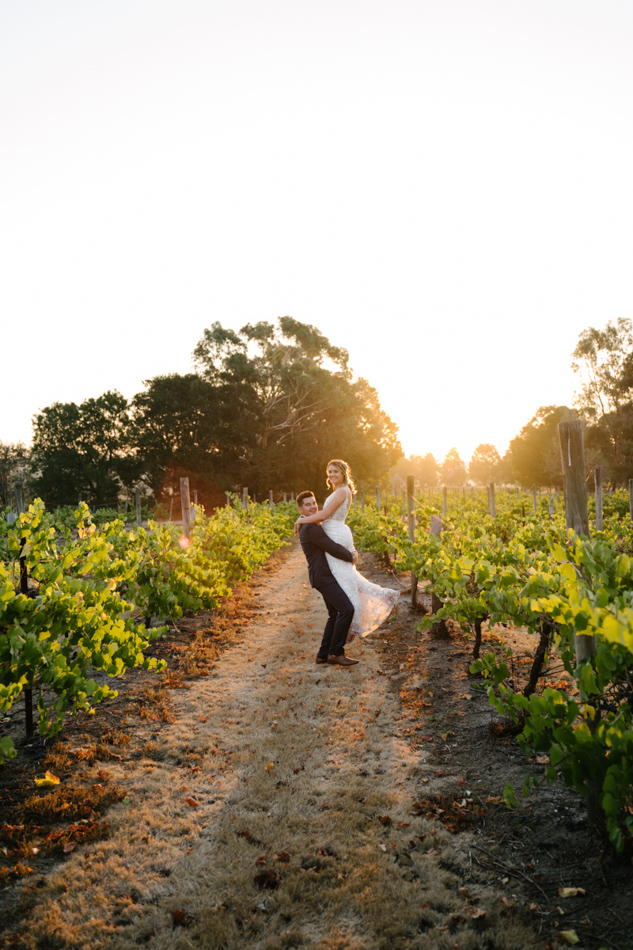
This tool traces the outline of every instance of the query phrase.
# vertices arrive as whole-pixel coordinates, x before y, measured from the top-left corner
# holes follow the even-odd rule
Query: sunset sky
[[[233,328],[287,314],[318,327],[334,344],[348,348],[352,369],[375,385],[408,453],[432,452],[440,459],[454,445],[466,460],[480,442],[493,442],[501,452],[541,405],[571,403],[576,385],[569,358],[582,329],[633,315],[633,55],[633,4],[625,0],[242,0],[6,0],[0,5],[0,309],[3,329],[0,441],[30,441],[32,414],[55,401],[80,401],[113,388],[130,397],[155,375],[191,371],[191,353],[206,326],[216,320]]]

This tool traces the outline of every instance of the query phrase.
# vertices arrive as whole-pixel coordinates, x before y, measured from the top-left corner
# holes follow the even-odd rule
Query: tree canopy
[[[139,459],[139,465],[144,481],[156,498],[179,494],[179,477],[195,474],[200,501],[209,505],[222,503],[225,490],[239,480],[240,450],[231,421],[232,407],[223,388],[215,386],[195,373],[183,375],[174,374],[156,377],[146,382],[146,389],[135,396],[131,403],[132,432]]]
[[[76,504],[79,496],[97,506],[115,504],[122,486],[132,484],[138,474],[138,465],[131,440],[131,429],[127,400],[117,391],[109,391],[97,398],[87,399],[79,405],[72,403],[55,403],[35,416],[31,463],[34,472],[33,483],[34,491],[50,506]]]
[[[609,321],[602,330],[590,327],[582,332],[572,355],[572,368],[581,378],[581,389],[577,399],[577,405],[588,417],[595,419],[619,411],[625,403],[630,402],[633,389],[633,324],[630,319],[620,318],[614,324]]]
[[[270,323],[247,324],[238,333],[224,328],[217,322],[205,331],[194,352],[194,358],[203,378],[219,388],[232,405],[231,420],[235,441],[240,445],[240,481],[257,492],[281,484],[295,490],[324,484],[324,472],[328,459],[340,456],[348,460],[359,480],[374,480],[402,454],[395,425],[381,408],[376,390],[363,379],[354,379],[348,365],[348,351],[333,345],[314,327],[285,316],[279,319],[276,327]]]

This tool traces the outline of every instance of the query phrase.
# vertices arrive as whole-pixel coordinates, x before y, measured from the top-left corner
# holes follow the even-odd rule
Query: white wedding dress
[[[327,561],[334,578],[350,600],[354,608],[354,615],[349,634],[364,637],[376,630],[389,615],[398,601],[399,591],[373,584],[357,571],[354,564],[335,557],[326,552]],[[352,531],[345,523],[351,500],[351,491],[347,487],[347,499],[330,517],[321,523],[323,529],[330,538],[350,550],[354,550]]]

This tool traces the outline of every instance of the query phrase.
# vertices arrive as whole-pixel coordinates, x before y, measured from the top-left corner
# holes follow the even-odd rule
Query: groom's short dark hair
[[[315,498],[313,491],[303,491],[297,495],[296,502],[298,506],[301,506],[306,498],[310,497]]]

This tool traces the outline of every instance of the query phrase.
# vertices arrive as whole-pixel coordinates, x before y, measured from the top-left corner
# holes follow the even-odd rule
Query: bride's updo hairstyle
[[[356,493],[356,487],[351,475],[350,466],[345,461],[338,459],[329,460],[326,470],[331,466],[336,467],[343,476],[343,484],[347,485],[353,494]],[[330,482],[329,478],[326,478],[326,483],[328,487],[332,489],[333,487]]]

